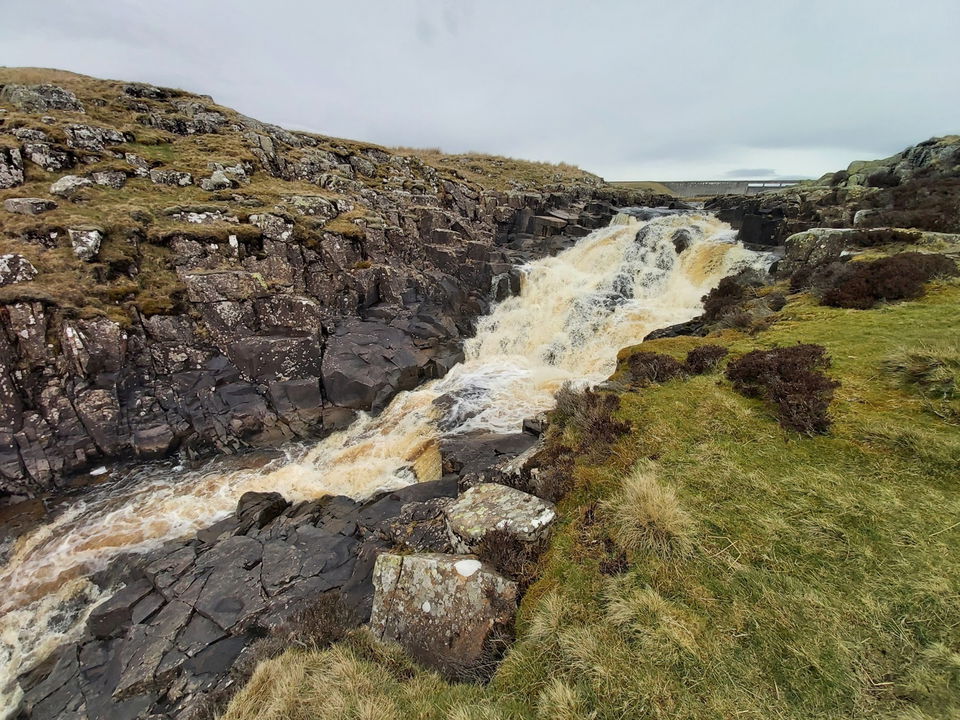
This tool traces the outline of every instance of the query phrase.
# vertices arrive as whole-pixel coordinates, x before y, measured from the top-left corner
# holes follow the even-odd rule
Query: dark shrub
[[[822,304],[838,307],[864,309],[872,308],[878,301],[907,299],[919,297],[923,294],[923,283],[937,277],[957,276],[957,267],[954,261],[942,255],[907,252],[868,262],[850,263],[844,266],[844,270],[824,294]]]
[[[553,440],[536,457],[534,461],[538,471],[535,476],[531,476],[526,491],[553,502],[558,502],[573,489],[573,473],[575,461],[573,448]]]
[[[768,307],[774,312],[778,312],[786,306],[787,302],[785,296],[781,293],[775,292],[766,296],[765,300]]]
[[[708,322],[713,322],[721,318],[746,298],[745,289],[731,275],[722,279],[717,286],[701,299],[704,305],[703,321]]]
[[[535,561],[542,551],[542,545],[538,543],[526,543],[515,535],[502,530],[492,530],[484,535],[477,549],[476,553],[479,559],[492,565],[503,574],[517,581],[522,593],[535,579]]]
[[[733,383],[736,390],[749,397],[766,399],[777,407],[780,425],[807,434],[824,433],[831,423],[827,410],[835,388],[840,384],[820,372],[831,365],[824,346],[807,344],[783,348],[753,351],[731,362],[727,367],[726,375]]]
[[[628,358],[627,363],[631,378],[634,382],[644,385],[651,383],[661,383],[683,374],[683,366],[675,359],[668,355],[646,351],[635,353]]]
[[[724,357],[728,354],[728,349],[718,345],[709,344],[702,345],[689,351],[684,364],[685,369],[688,373],[697,375],[712,371],[720,361]]]
[[[620,407],[620,398],[615,395],[596,392],[588,389],[577,391],[566,383],[556,394],[556,407],[552,420],[560,427],[571,426],[582,434],[578,451],[588,451],[613,442],[619,437],[630,430],[630,424],[615,419],[612,414]]]

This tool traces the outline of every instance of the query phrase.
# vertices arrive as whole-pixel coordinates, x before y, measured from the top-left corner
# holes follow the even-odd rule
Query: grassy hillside
[[[588,442],[576,461],[574,490],[561,504],[562,521],[520,610],[518,639],[489,686],[453,685],[412,665],[398,651],[376,647],[361,633],[325,651],[295,650],[262,665],[227,711],[229,720],[296,718],[451,718],[457,720],[507,718],[657,718],[711,720],[719,718],[894,718],[914,720],[960,717],[960,437],[956,397],[960,358],[960,283],[935,282],[922,299],[862,311],[821,307],[805,295],[791,296],[777,323],[752,337],[730,329],[705,341],[727,345],[733,358],[749,350],[803,342],[824,344],[834,362],[828,374],[841,383],[830,409],[834,423],[826,435],[810,437],[782,429],[767,404],[738,395],[720,371],[642,388],[629,386],[622,365],[619,417],[633,429],[612,443]],[[672,533],[669,547],[630,542],[630,535],[612,531],[615,521]],[[644,343],[643,348],[681,357],[702,339],[676,338]],[[583,429],[553,427],[553,441],[578,446]]]

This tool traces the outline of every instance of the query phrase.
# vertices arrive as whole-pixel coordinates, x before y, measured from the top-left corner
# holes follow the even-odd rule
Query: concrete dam
[[[798,184],[802,180],[796,179],[774,180],[704,180],[682,181],[657,181],[617,182],[612,184],[625,187],[644,188],[659,192],[667,192],[681,198],[702,197],[724,195],[753,195],[778,190]]]

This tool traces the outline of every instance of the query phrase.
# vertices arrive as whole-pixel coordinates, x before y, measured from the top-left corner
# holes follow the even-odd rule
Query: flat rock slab
[[[3,205],[5,210],[12,213],[28,215],[36,215],[56,208],[58,206],[54,202],[46,199],[38,198],[11,198],[4,201]]]
[[[485,535],[494,530],[503,531],[525,542],[536,542],[545,536],[556,517],[556,509],[552,503],[511,487],[494,483],[484,483],[472,487],[446,508],[447,525],[453,547],[460,552],[475,551]]]
[[[490,641],[510,626],[516,613],[518,589],[516,584],[472,556],[434,554],[400,555],[383,553],[377,559],[374,571],[374,602],[370,625],[373,635],[383,642],[397,643],[418,661],[451,677],[459,677],[482,664],[490,651]]]

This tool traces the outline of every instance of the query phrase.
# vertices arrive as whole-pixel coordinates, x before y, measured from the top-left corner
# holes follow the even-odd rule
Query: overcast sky
[[[473,150],[541,160],[573,162],[608,179],[679,179],[814,176],[843,167],[851,160],[886,156],[933,135],[960,132],[960,0],[582,0],[312,0],[308,2],[236,0],[0,0],[0,65],[53,67],[104,77],[174,86],[205,94],[248,115],[285,126],[391,145],[438,147],[450,152]]]

